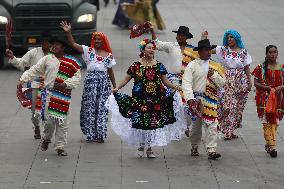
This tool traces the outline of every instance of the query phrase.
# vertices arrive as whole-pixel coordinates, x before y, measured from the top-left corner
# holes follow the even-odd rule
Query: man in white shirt
[[[41,94],[41,102],[42,102],[40,114],[44,124],[43,137],[41,147],[42,151],[46,151],[51,140],[55,131],[55,149],[59,156],[66,156],[67,154],[64,149],[64,147],[67,142],[68,119],[70,112],[69,108],[71,101],[71,90],[77,87],[80,83],[81,77],[80,68],[80,64],[76,58],[72,56],[68,55],[64,53],[65,48],[67,45],[65,41],[58,39],[52,39],[52,50],[53,54],[49,54],[40,59],[37,64],[33,66],[28,70],[24,72],[20,79],[19,84],[22,84],[31,81],[38,75],[44,75],[44,85]]]
[[[205,129],[205,138],[208,155],[208,159],[216,160],[222,156],[216,152],[217,142],[217,136],[218,116],[217,112],[218,104],[218,95],[217,91],[225,84],[225,80],[224,71],[218,63],[213,62],[210,60],[211,54],[210,50],[217,46],[211,46],[208,39],[205,39],[198,42],[198,47],[194,48],[194,50],[197,50],[200,58],[193,60],[186,68],[183,76],[182,85],[185,100],[186,100],[191,117],[195,118],[192,125],[192,129],[190,133],[190,139],[192,148],[191,153],[192,156],[199,156],[198,147],[201,142],[202,132],[202,125]]]
[[[22,71],[23,71],[27,68],[32,66],[36,64],[43,56],[47,55],[50,51],[50,44],[51,34],[47,31],[43,31],[41,34],[40,38],[41,46],[36,48],[34,48],[29,51],[21,58],[17,58],[15,57],[13,52],[9,49],[6,50],[6,54],[9,59],[8,62],[18,69]],[[40,125],[40,117],[35,114],[36,105],[37,97],[39,92],[40,82],[41,79],[43,79],[38,76],[31,82],[32,94],[32,108],[31,106],[32,113],[32,117],[31,119],[34,126],[34,138],[37,139],[41,139],[40,128],[39,123]]]

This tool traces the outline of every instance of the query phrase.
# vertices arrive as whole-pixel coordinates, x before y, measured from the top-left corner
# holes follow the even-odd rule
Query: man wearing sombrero
[[[65,54],[64,50],[68,46],[65,41],[54,37],[51,41],[52,45],[52,50],[53,54],[49,54],[40,59],[38,63],[30,68],[30,69],[24,72],[19,81],[19,85],[31,81],[37,75],[44,75],[44,85],[41,91],[41,110],[39,113],[42,119],[44,124],[43,137],[41,147],[42,151],[46,151],[55,131],[55,143],[54,145],[58,155],[61,156],[68,156],[64,149],[64,147],[67,142],[68,118],[69,112],[70,114],[69,108],[71,101],[71,91],[79,85],[81,80],[80,65],[78,61],[75,57]]]
[[[194,46],[190,44],[188,44],[187,40],[193,38],[193,35],[189,32],[189,28],[185,26],[180,26],[177,30],[171,31],[175,33],[176,33],[176,42],[167,42],[161,41],[157,38],[153,25],[150,30],[152,34],[152,40],[155,40],[157,50],[166,52],[169,56],[168,62],[165,64],[169,72],[168,77],[171,82],[175,82],[175,84],[181,84],[181,75],[183,74],[184,70],[188,64],[190,62],[198,57],[198,53],[193,51]]]
[[[218,98],[217,91],[224,85],[226,80],[224,74],[224,69],[217,63],[210,60],[211,54],[211,50],[217,46],[211,46],[208,39],[198,41],[198,46],[192,50],[198,51],[199,57],[191,62],[186,68],[183,77],[182,82],[182,86],[184,94],[184,97],[187,103],[188,114],[195,118],[192,125],[192,129],[190,133],[191,149],[191,156],[199,156],[198,147],[201,142],[202,132],[202,125],[205,129],[205,136],[206,146],[208,154],[208,159],[216,160],[222,156],[216,152],[217,142],[217,132],[218,118],[217,114]]]

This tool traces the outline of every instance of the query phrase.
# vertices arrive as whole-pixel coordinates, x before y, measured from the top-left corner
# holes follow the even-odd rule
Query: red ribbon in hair
[[[100,36],[100,37],[103,42],[102,49],[103,49],[107,52],[112,53],[112,49],[111,48],[107,37],[104,33],[100,32],[95,32],[92,34],[91,43],[91,47],[94,48],[95,44],[95,36]]]

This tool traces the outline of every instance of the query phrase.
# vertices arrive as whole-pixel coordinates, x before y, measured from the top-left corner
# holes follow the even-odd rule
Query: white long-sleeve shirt
[[[33,80],[37,75],[44,75],[44,87],[49,88],[53,88],[55,80],[56,79],[60,64],[60,60],[55,57],[55,55],[51,54],[45,56],[39,60],[37,64],[32,66],[30,69],[24,72],[20,79],[20,81],[28,82]],[[77,87],[80,83],[81,77],[80,69],[78,69],[78,70],[74,75],[73,77],[69,78],[63,82],[67,85],[67,89],[73,89]]]
[[[26,67],[30,67],[34,65],[43,57],[44,57],[44,53],[42,49],[42,47],[37,47],[27,52],[22,58],[18,58],[14,57],[14,58],[8,60],[8,63],[12,64],[12,65],[23,72]],[[38,88],[41,82],[37,81],[39,76],[37,76],[35,80],[36,81],[32,81],[32,88]]]
[[[169,57],[167,62],[165,62],[165,65],[169,73],[179,74],[181,72],[182,62],[183,57],[180,46],[179,45],[177,42],[167,42],[161,41],[157,39],[158,40],[155,40],[156,47],[158,51],[163,51],[167,53],[168,53]]]
[[[209,64],[210,60],[205,61],[198,58],[194,60],[186,67],[183,77],[182,82],[182,87],[184,95],[184,97],[187,101],[195,98],[193,93],[195,92],[200,93],[205,93],[206,90],[207,78],[209,68]],[[214,74],[210,77],[211,79],[215,84],[218,88],[223,86],[224,85],[226,80],[222,77],[216,72],[214,72]]]

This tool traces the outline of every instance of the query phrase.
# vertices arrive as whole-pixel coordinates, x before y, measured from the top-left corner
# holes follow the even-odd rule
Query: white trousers
[[[33,88],[32,91],[32,108],[31,106],[32,115],[31,119],[33,124],[35,128],[39,128],[40,127],[39,123],[40,125],[41,118],[39,114],[36,114],[36,105],[37,97],[39,90],[40,89]]]
[[[67,121],[64,121],[64,123],[60,124],[59,121],[53,119],[47,118],[46,122],[45,120],[44,122],[44,126],[43,135],[44,133],[43,139],[46,141],[51,142],[54,132],[55,134],[55,140],[54,144],[55,150],[59,149],[63,149],[64,147],[67,143],[67,134],[68,128]]]
[[[217,130],[218,123],[217,119],[215,122],[206,122],[201,119],[202,118],[198,118],[194,121],[192,121],[192,126],[190,134],[190,140],[192,147],[198,148],[197,147],[200,145],[202,136],[202,127],[206,128],[205,129],[205,139],[206,147],[208,152],[216,152],[217,144],[218,133]]]

